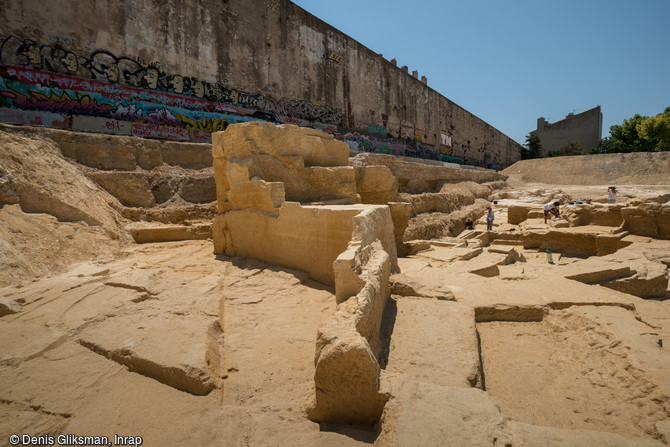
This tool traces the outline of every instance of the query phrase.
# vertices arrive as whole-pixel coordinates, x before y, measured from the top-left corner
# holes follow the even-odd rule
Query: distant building
[[[565,118],[554,123],[548,123],[543,116],[537,119],[537,129],[529,133],[540,137],[543,155],[560,150],[571,143],[577,143],[581,145],[582,153],[588,153],[590,149],[596,147],[598,141],[602,136],[602,115],[600,105],[594,108],[578,114],[569,113]]]

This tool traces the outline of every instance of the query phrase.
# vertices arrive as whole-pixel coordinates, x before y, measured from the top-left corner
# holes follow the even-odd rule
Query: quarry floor
[[[593,259],[558,257],[549,265],[545,254],[518,246],[492,245],[473,257],[471,248],[436,245],[411,257],[398,259],[402,273],[393,278],[401,294],[393,294],[384,315],[381,386],[390,396],[381,422],[375,427],[312,423],[304,415],[313,395],[315,331],[335,309],[334,291],[300,272],[245,259],[214,257],[210,240],[131,245],[113,255],[77,264],[70,271],[0,288],[0,440],[15,434],[39,435],[72,433],[99,436],[142,436],[145,445],[590,445],[661,445],[670,439],[670,354],[670,302],[666,297],[644,299],[595,284],[587,284],[564,277],[576,271],[600,271]],[[670,242],[629,235],[630,245],[617,252],[621,263],[638,263],[640,253],[654,253],[655,259],[669,259]],[[512,248],[526,260],[498,266],[499,274],[489,278],[470,271],[493,261]]]
[[[522,229],[582,232],[582,243],[603,234],[613,238],[614,227],[592,226],[565,228],[565,223],[532,218],[520,225],[507,224],[507,207],[521,203],[540,209],[549,199],[606,201],[608,178],[627,179],[617,183],[621,203],[668,202],[667,161],[629,174],[626,163],[584,171],[582,158],[565,157],[553,163],[512,165],[505,189],[493,191],[496,238],[490,244],[477,241],[486,224],[478,220],[476,231],[457,234],[466,217],[480,216],[489,200],[473,193],[473,203],[456,210],[426,209],[412,219],[417,235],[451,234],[431,242],[428,249],[398,260],[401,272],[391,277],[391,294],[381,327],[381,388],[390,398],[376,427],[313,423],[305,415],[314,395],[314,360],[317,329],[336,311],[334,291],[302,273],[248,259],[214,257],[212,239],[136,244],[134,232],[162,237],[205,237],[216,208],[210,146],[199,144],[172,145],[165,142],[0,126],[0,446],[12,435],[53,436],[68,434],[95,436],[142,436],[144,445],[307,446],[375,445],[380,446],[633,446],[670,444],[670,302],[667,289],[670,241],[618,233],[620,249],[605,256],[571,257],[556,253],[550,265],[544,252],[524,247],[516,236]],[[567,178],[576,185],[559,186]],[[579,186],[583,180],[600,185]],[[466,183],[453,189],[473,189]]]

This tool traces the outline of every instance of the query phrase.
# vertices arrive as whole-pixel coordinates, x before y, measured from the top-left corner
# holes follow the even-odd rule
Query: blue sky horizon
[[[321,0],[291,0],[297,5],[389,60],[396,59],[399,67],[407,64],[410,73],[415,70],[426,77],[430,87],[488,123],[519,143],[524,145],[527,134],[536,128],[537,118],[542,117],[552,123],[563,119],[570,113],[578,114],[599,105],[603,114],[602,137],[609,136],[609,127],[637,114],[654,116],[670,105],[670,0],[643,0],[636,2],[617,0],[566,0],[559,2],[520,0],[505,2],[490,0],[463,2],[432,0],[415,0],[410,3],[397,0],[341,0],[335,3]]]

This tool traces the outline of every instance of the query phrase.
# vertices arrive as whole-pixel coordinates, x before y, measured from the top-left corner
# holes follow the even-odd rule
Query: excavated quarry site
[[[234,125],[214,135],[212,144],[182,143],[0,124],[0,438],[4,446],[11,435],[50,436],[141,436],[143,445],[318,446],[368,445],[387,446],[657,446],[670,444],[670,305],[668,287],[670,249],[670,153],[611,154],[521,161],[501,172],[420,164],[382,154],[350,154],[346,144],[316,130],[254,122]],[[544,222],[542,205],[559,200],[562,218]],[[607,186],[619,188],[617,203],[607,203]],[[486,231],[486,206],[494,209],[493,231]],[[473,230],[464,229],[468,216],[476,223]]]

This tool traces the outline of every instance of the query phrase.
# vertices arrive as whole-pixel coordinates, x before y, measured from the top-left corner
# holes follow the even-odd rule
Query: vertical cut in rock
[[[151,360],[137,356],[134,352],[126,348],[111,350],[106,349],[97,344],[79,339],[79,344],[85,347],[93,352],[127,367],[130,372],[134,372],[162,383],[178,390],[184,391],[196,395],[206,395],[215,388],[216,385],[207,372],[185,365],[181,367],[162,365]]]

